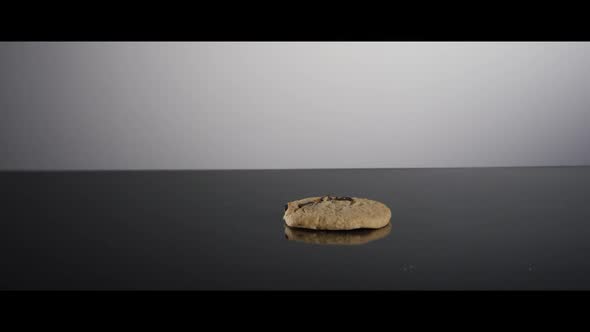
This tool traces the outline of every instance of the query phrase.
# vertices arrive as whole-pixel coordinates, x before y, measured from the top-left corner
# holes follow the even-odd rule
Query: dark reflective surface
[[[435,169],[396,170],[199,171],[109,172],[0,172],[0,289],[590,289],[590,167],[560,168]],[[285,238],[283,207],[288,200],[327,193],[373,198],[385,202],[393,211],[389,235],[361,245],[315,245]]]
[[[379,229],[359,229],[344,231],[313,230],[307,229],[290,227],[285,225],[285,238],[292,241],[297,241],[311,244],[330,245],[359,245],[369,243],[369,242],[384,238],[391,232],[391,224],[389,224]]]

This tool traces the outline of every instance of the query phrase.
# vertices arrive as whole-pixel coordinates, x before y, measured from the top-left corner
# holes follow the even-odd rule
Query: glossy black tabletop
[[[103,290],[466,290],[590,289],[590,167],[557,167],[552,168],[397,169],[216,171],[146,171],[0,172],[0,290],[44,290]],[[391,226],[379,233],[364,230],[351,233],[309,232],[287,229],[282,219],[284,203],[300,198],[326,194],[367,197],[387,204],[392,211]]]

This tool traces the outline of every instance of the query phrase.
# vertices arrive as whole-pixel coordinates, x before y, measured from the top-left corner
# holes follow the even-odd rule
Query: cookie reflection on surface
[[[336,231],[312,230],[285,226],[285,238],[291,241],[307,242],[305,243],[328,245],[359,245],[363,244],[386,237],[391,232],[391,224],[389,223],[384,227],[377,229],[361,229],[345,231]]]

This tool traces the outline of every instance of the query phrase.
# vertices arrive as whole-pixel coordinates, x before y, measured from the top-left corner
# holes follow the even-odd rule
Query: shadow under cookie
[[[285,226],[285,235],[288,240],[292,241],[296,241],[314,244],[329,245],[359,245],[363,244],[386,237],[391,232],[391,224],[389,223],[384,227],[377,229],[360,229],[344,231],[328,230],[312,230],[300,228],[296,228]]]

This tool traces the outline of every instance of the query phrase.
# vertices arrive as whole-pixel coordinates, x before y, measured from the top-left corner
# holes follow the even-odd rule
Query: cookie
[[[311,197],[289,202],[285,207],[284,219],[287,225],[291,227],[321,230],[349,230],[363,228],[375,229],[384,227],[388,224],[391,217],[391,211],[387,206],[380,202],[364,198],[348,197],[324,196],[322,197]]]
[[[332,230],[328,231],[320,230],[311,230],[300,228],[293,228],[285,225],[285,236],[288,240],[293,241],[303,242],[311,244],[330,245],[360,245],[386,237],[391,232],[391,225],[389,222],[386,226],[378,229],[360,229],[344,231],[338,231]]]

